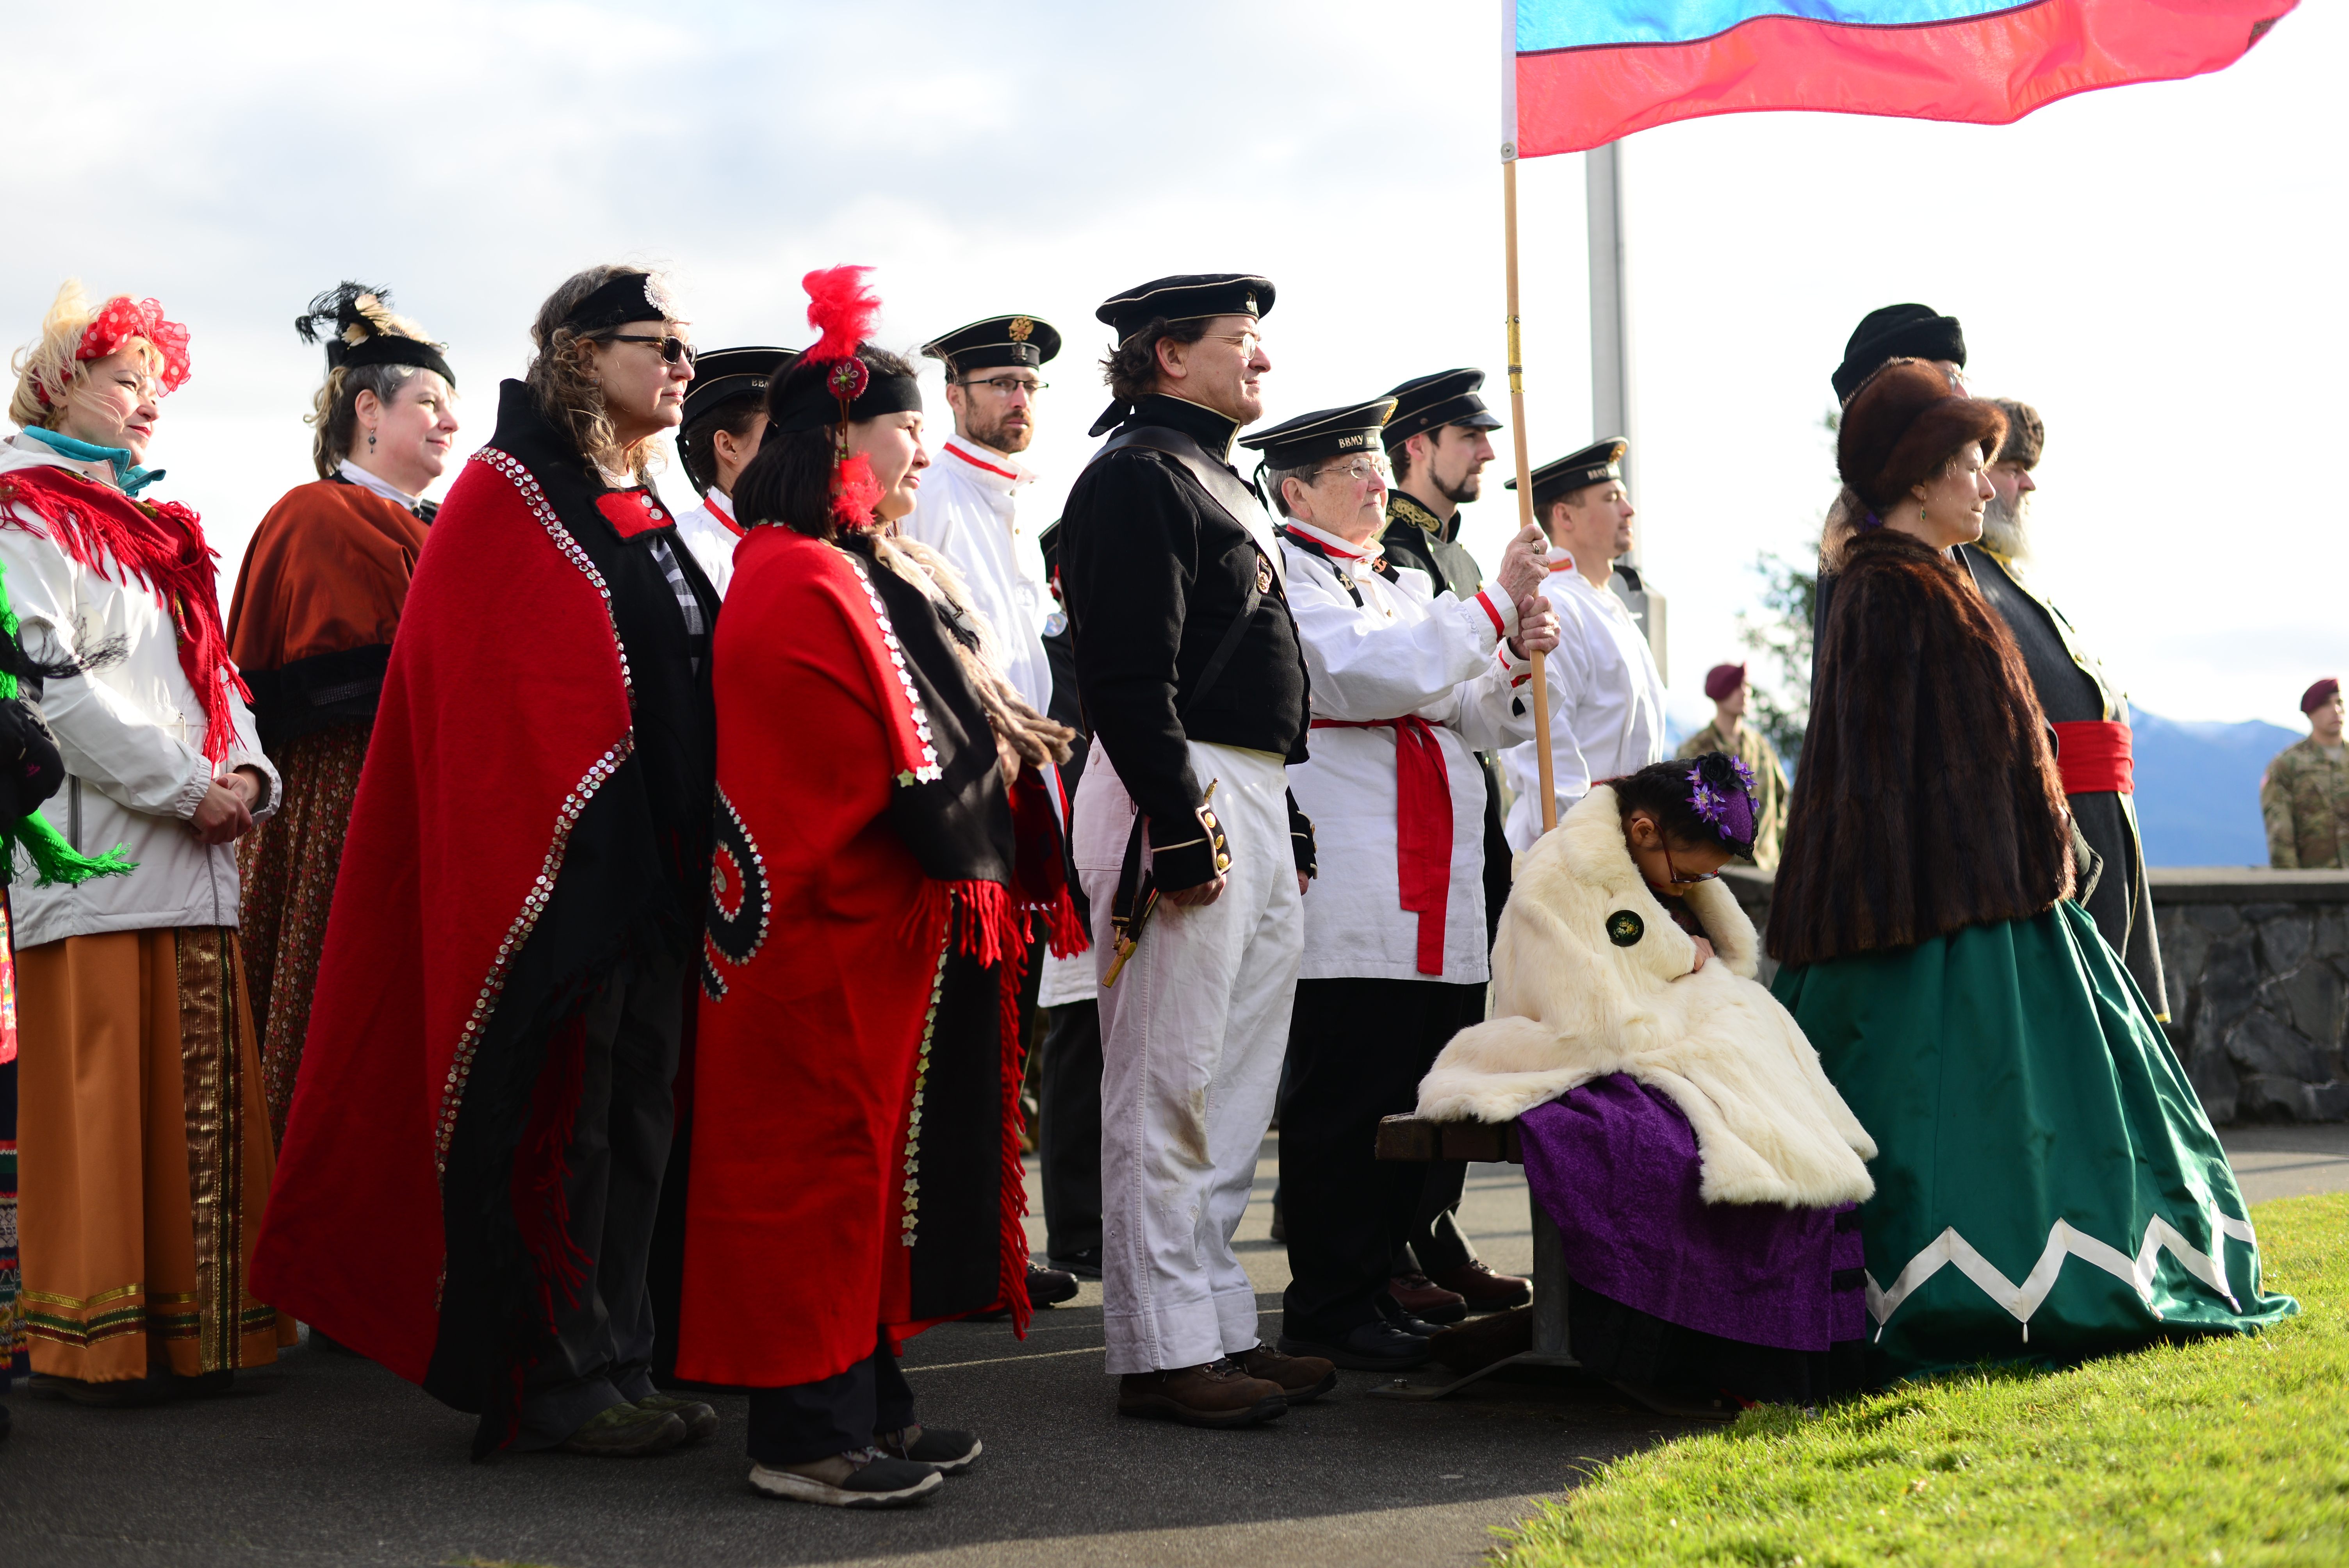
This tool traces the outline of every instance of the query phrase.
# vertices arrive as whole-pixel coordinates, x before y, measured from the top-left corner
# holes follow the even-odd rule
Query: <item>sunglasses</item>
[[[657,346],[663,363],[673,366],[682,362],[689,366],[696,362],[697,351],[693,346],[674,335],[652,335],[611,334],[603,339],[608,342],[640,344]]]

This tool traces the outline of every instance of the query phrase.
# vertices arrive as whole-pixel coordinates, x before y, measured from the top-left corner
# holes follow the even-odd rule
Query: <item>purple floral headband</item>
[[[1715,752],[1702,759],[1691,775],[1690,807],[1726,842],[1740,849],[1753,845],[1756,829],[1755,809],[1753,796],[1758,783],[1751,768],[1744,760]]]

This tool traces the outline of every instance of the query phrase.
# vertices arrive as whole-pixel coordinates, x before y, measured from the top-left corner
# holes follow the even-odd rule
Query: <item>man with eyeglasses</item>
[[[1528,526],[1506,547],[1495,583],[1462,596],[1437,590],[1425,571],[1388,562],[1380,538],[1389,517],[1389,467],[1380,433],[1393,397],[1303,416],[1248,439],[1264,455],[1264,481],[1282,516],[1290,604],[1311,679],[1312,756],[1290,771],[1300,806],[1320,824],[1320,883],[1306,904],[1304,949],[1292,1016],[1280,1119],[1281,1180],[1290,1271],[1279,1349],[1357,1369],[1396,1372],[1425,1364],[1433,1326],[1407,1311],[1392,1288],[1392,1260],[1416,1227],[1425,1180],[1421,1167],[1375,1160],[1378,1121],[1413,1110],[1420,1080],[1454,1034],[1483,1019],[1489,943],[1484,902],[1483,780],[1475,752],[1531,738],[1530,663],[1556,644],[1557,617],[1542,600],[1541,534]]]
[[[1630,548],[1634,511],[1622,480],[1621,460],[1629,443],[1611,437],[1537,469],[1531,476],[1537,521],[1550,541],[1547,580],[1541,590],[1558,613],[1561,643],[1549,659],[1547,679],[1558,713],[1552,726],[1553,780],[1559,818],[1596,784],[1665,759],[1664,685],[1650,645],[1622,599],[1610,590],[1614,560]],[[1522,853],[1542,832],[1537,747],[1528,742],[1503,753],[1502,768],[1516,797],[1506,825],[1509,844]]]
[[[1386,558],[1396,566],[1414,566],[1427,573],[1435,590],[1466,602],[1485,584],[1480,566],[1459,540],[1462,505],[1480,498],[1483,471],[1495,458],[1490,434],[1503,426],[1479,396],[1485,373],[1471,366],[1413,377],[1388,393],[1397,405],[1381,435],[1394,469],[1382,542]],[[1452,1322],[1467,1313],[1506,1309],[1530,1300],[1529,1281],[1492,1272],[1456,1221],[1466,1173],[1464,1161],[1429,1161],[1421,1207],[1407,1244],[1398,1249],[1389,1288],[1396,1299],[1431,1322]],[[1509,892],[1513,855],[1505,835],[1499,770],[1492,751],[1475,755],[1485,789],[1482,824],[1484,892],[1489,948]]]
[[[1047,611],[1031,531],[1022,531],[1017,514],[1018,494],[1037,477],[1017,459],[1034,438],[1037,402],[1046,385],[1041,371],[1058,354],[1062,338],[1054,327],[1030,315],[991,317],[962,326],[926,345],[923,353],[943,363],[954,428],[926,475],[914,511],[900,524],[900,531],[937,550],[965,576],[975,606],[988,620],[1002,671],[1030,705],[1041,713],[1050,707],[1052,684],[1040,631]]]
[[[1257,328],[1275,300],[1271,283],[1248,273],[1162,277],[1117,294],[1096,311],[1117,344],[1103,364],[1113,399],[1092,433],[1114,431],[1071,488],[1061,521],[1060,563],[1074,634],[1077,676],[1093,738],[1071,824],[1075,861],[1091,905],[1102,1042],[1102,1264],[1107,1370],[1120,1377],[1120,1413],[1219,1428],[1256,1425],[1335,1387],[1327,1360],[1286,1357],[1259,1341],[1255,1291],[1232,1246],[1277,1093],[1303,936],[1302,906],[1313,861],[1311,831],[1287,789],[1287,765],[1306,758],[1308,677],[1285,596],[1278,539],[1259,497],[1229,463],[1234,438],[1262,414],[1260,378],[1270,367]]]

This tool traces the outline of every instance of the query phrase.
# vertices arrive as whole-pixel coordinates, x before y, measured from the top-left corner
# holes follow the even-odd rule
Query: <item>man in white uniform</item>
[[[1559,716],[1552,727],[1553,781],[1559,817],[1596,784],[1666,758],[1664,685],[1652,653],[1624,602],[1609,589],[1614,560],[1631,547],[1633,510],[1622,482],[1620,462],[1628,443],[1612,437],[1537,469],[1532,475],[1537,519],[1551,542],[1548,579],[1542,591],[1558,613],[1561,641],[1549,658],[1547,676]],[[1503,773],[1515,797],[1506,826],[1508,842],[1521,853],[1542,833],[1537,749],[1530,742],[1503,754]]]
[[[1495,581],[1462,596],[1440,594],[1426,572],[1383,560],[1390,469],[1380,435],[1395,398],[1305,415],[1246,441],[1265,453],[1267,487],[1282,514],[1289,603],[1311,681],[1311,756],[1288,774],[1300,808],[1315,822],[1320,883],[1305,903],[1305,938],[1288,1041],[1287,1088],[1281,1109],[1281,1179],[1290,1271],[1279,1349],[1362,1370],[1406,1370],[1429,1360],[1428,1326],[1405,1313],[1390,1292],[1391,1261],[1416,1225],[1424,1173],[1418,1165],[1379,1163],[1373,1152],[1380,1119],[1411,1111],[1420,1080],[1452,1035],[1483,1017],[1487,964],[1483,830],[1485,786],[1475,752],[1530,738],[1529,661],[1555,645],[1557,623],[1538,593],[1545,578],[1539,531],[1529,527],[1506,548]]]
[[[1040,370],[1059,351],[1061,336],[1052,326],[1030,315],[1006,315],[968,324],[926,345],[922,352],[943,362],[954,428],[924,477],[915,510],[899,523],[900,531],[937,550],[965,576],[975,607],[988,622],[1004,673],[1022,696],[1040,712],[1050,711],[1052,682],[1040,631],[1047,611],[1031,530],[1023,531],[1017,515],[1017,494],[1036,477],[1017,458],[1033,440],[1036,401],[1045,384]]]
[[[730,495],[738,477],[758,450],[766,428],[765,393],[769,383],[798,356],[797,351],[770,346],[746,346],[704,352],[695,359],[696,377],[688,385],[678,441],[681,461],[703,504],[678,516],[678,533],[722,599],[731,578],[734,551],[743,531],[736,524]]]

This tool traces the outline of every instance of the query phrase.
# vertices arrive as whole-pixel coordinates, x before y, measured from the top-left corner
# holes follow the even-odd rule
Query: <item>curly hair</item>
[[[583,456],[609,471],[631,473],[641,482],[651,473],[654,447],[650,437],[623,448],[605,408],[602,388],[592,371],[593,346],[605,334],[578,331],[564,324],[565,317],[582,300],[616,276],[656,276],[647,268],[605,263],[585,269],[565,281],[543,302],[531,328],[535,351],[525,370],[524,382],[544,414],[569,435]]]
[[[1159,372],[1156,348],[1161,340],[1187,345],[1203,340],[1214,317],[1201,317],[1171,323],[1163,317],[1154,317],[1150,324],[1112,350],[1101,363],[1106,383],[1115,398],[1129,403],[1154,390]]]
[[[73,387],[88,375],[88,364],[75,358],[84,333],[98,313],[78,279],[68,279],[60,286],[43,321],[38,340],[17,350],[10,365],[17,378],[7,409],[9,419],[21,428],[54,428],[64,415],[67,399]],[[143,337],[132,337],[122,347],[140,351],[152,372],[160,373],[163,364],[162,354]]]

